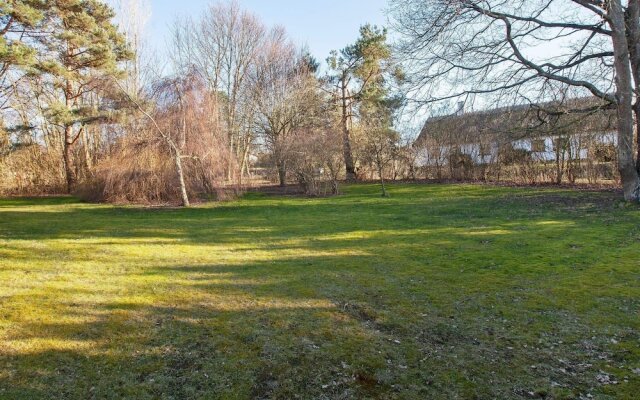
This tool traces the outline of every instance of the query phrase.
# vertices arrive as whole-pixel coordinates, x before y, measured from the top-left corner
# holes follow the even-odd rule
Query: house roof
[[[425,123],[415,143],[419,145],[430,139],[444,144],[456,142],[456,144],[477,143],[484,138],[506,142],[526,138],[554,135],[564,132],[569,134],[580,133],[591,133],[608,131],[615,127],[615,110],[595,97],[586,97],[568,100],[562,103],[554,102],[521,105],[471,112],[454,114],[429,118]]]

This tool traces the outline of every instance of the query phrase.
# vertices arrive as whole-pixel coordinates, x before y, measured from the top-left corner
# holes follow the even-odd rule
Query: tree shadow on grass
[[[113,292],[94,301],[85,290],[61,289],[56,293],[32,293],[33,297],[47,296],[46,305],[57,313],[49,320],[21,320],[2,338],[7,347],[0,351],[0,396],[11,399],[158,398],[367,398],[528,397],[526,389],[560,385],[578,390],[593,390],[587,381],[592,378],[586,365],[590,358],[607,353],[596,343],[590,343],[590,353],[575,354],[575,340],[562,345],[554,342],[582,332],[591,334],[596,327],[575,323],[567,327],[566,320],[575,316],[559,313],[556,317],[520,309],[521,317],[505,323],[503,315],[475,304],[458,304],[448,311],[423,301],[415,301],[395,287],[393,296],[378,298],[363,283],[346,286],[327,269],[314,275],[283,274],[258,282],[252,280],[272,268],[271,263],[255,263],[243,267],[219,265],[201,266],[164,266],[135,274],[143,277],[156,274],[174,277],[176,282],[159,292],[152,282],[135,288],[136,296],[130,297]],[[545,336],[521,337],[523,329],[548,334],[553,347],[540,349],[533,340]],[[574,369],[572,375],[558,372],[569,365]],[[405,308],[410,315],[393,315]]]
[[[371,388],[357,385],[352,374],[364,374],[364,369],[384,365],[384,359],[378,356],[359,366],[355,365],[357,355],[369,352],[368,347],[382,340],[353,321],[336,314],[334,307],[325,301],[310,299],[295,301],[288,298],[254,296],[246,285],[238,289],[231,284],[209,285],[195,289],[216,295],[211,297],[197,294],[193,300],[183,291],[175,302],[170,296],[162,296],[164,303],[156,300],[144,303],[113,300],[102,303],[55,307],[62,322],[21,322],[4,340],[9,346],[0,353],[0,397],[16,399],[65,398],[249,398],[290,398],[294,396],[331,397],[372,395]]]
[[[302,274],[247,284],[247,280],[268,270],[268,263],[243,266],[191,266],[159,267],[153,272],[173,276],[178,282],[152,297],[143,296],[153,289],[142,285],[136,290],[142,298],[113,295],[101,301],[86,300],[87,291],[68,290],[52,295],[46,305],[56,311],[57,322],[23,321],[2,340],[10,345],[0,352],[0,395],[13,399],[52,398],[294,398],[400,398],[465,396],[492,397],[527,397],[526,391],[514,393],[513,388],[551,387],[552,383],[587,390],[591,371],[576,369],[569,375],[558,372],[558,368],[582,368],[590,358],[607,353],[594,342],[589,352],[575,355],[575,341],[542,350],[529,340],[515,336],[524,328],[552,334],[550,341],[566,339],[559,331],[570,336],[596,327],[576,324],[566,328],[566,320],[575,317],[567,314],[553,316],[520,310],[524,317],[505,324],[503,316],[488,310],[474,309],[475,315],[438,309],[420,302],[408,306],[414,318],[389,318],[385,313],[392,302],[401,300],[402,295],[387,299],[378,299],[364,287],[329,289],[340,283],[330,282],[310,294],[304,286],[305,278]],[[328,274],[305,283],[313,285],[331,279]],[[547,326],[533,328],[532,318]],[[523,372],[532,365],[539,367]]]
[[[24,278],[22,293],[1,298],[4,348],[0,350],[0,398],[330,398],[497,398],[526,397],[535,389],[594,391],[594,360],[633,364],[636,354],[612,353],[606,335],[630,325],[623,343],[632,344],[638,337],[632,321],[615,300],[581,313],[570,302],[594,302],[586,272],[574,266],[608,262],[600,247],[583,248],[577,240],[600,235],[592,220],[634,225],[634,214],[624,210],[601,216],[591,196],[565,206],[522,191],[520,197],[475,194],[459,198],[412,199],[413,188],[390,202],[359,197],[316,200],[268,199],[210,208],[167,210],[78,206],[64,202],[50,204],[58,212],[0,210],[0,237],[5,242],[3,266],[30,268],[29,261],[65,263],[49,281]],[[617,299],[630,299],[634,291],[620,292],[619,275],[602,274],[598,282],[613,282],[612,288],[597,293]],[[81,265],[88,260],[96,275],[87,287],[86,278],[65,276],[64,265]],[[621,247],[620,239],[630,240],[628,230],[618,227],[601,240]],[[239,259],[233,263],[217,258],[226,246]],[[130,249],[152,247],[152,262]],[[597,322],[605,315],[616,315],[617,323]],[[125,266],[114,274],[106,270],[115,262]],[[172,245],[187,246],[185,252],[172,253]],[[51,249],[38,248],[37,243],[51,244]],[[26,314],[30,308],[40,309],[40,313]]]
[[[60,239],[90,237],[101,238],[159,238],[188,241],[196,243],[244,241],[250,239],[285,237],[297,234],[345,233],[355,230],[368,230],[443,227],[455,225],[471,225],[479,220],[496,217],[531,225],[552,215],[560,222],[580,223],[580,212],[601,211],[605,204],[614,208],[614,196],[608,193],[562,195],[554,192],[541,194],[524,191],[495,196],[477,196],[469,195],[458,198],[391,199],[388,203],[375,197],[362,199],[358,197],[319,199],[256,199],[238,204],[186,209],[156,209],[129,207],[107,207],[93,208],[72,203],[69,199],[52,199],[14,200],[10,203],[23,209],[0,210],[0,235],[10,239]],[[32,211],[30,207],[44,206],[55,207],[46,211]]]

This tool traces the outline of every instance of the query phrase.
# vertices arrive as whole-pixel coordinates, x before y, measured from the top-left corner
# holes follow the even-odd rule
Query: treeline
[[[325,68],[307,50],[295,44],[282,27],[269,27],[234,2],[213,3],[196,18],[177,19],[173,24],[166,54],[149,51],[141,39],[145,14],[133,8],[141,1],[120,0],[127,8],[116,13],[101,0],[0,0],[0,195],[72,193],[93,201],[189,204],[193,198],[224,198],[260,180],[286,185],[295,182],[309,195],[337,194],[339,180],[376,179],[390,179],[440,176],[446,168],[452,177],[502,179],[509,174],[523,181],[596,179],[613,173],[598,170],[603,163],[614,164],[627,201],[640,199],[640,109],[640,54],[634,50],[640,43],[640,6],[635,2],[610,2],[567,5],[555,0],[552,8],[522,0],[513,3],[488,0],[483,7],[473,0],[390,0],[390,22],[399,41],[390,46],[386,29],[364,24],[356,42],[328,55]],[[570,149],[558,153],[555,165],[541,166],[530,157],[503,157],[491,163],[498,168],[476,168],[462,152],[434,167],[420,168],[420,149],[402,140],[397,128],[401,109],[406,117],[419,115],[449,101],[475,102],[496,107],[530,104],[537,118],[518,133],[535,139],[541,125],[551,126],[560,115],[615,115],[616,146],[593,165],[580,165]],[[536,109],[559,93],[559,104],[570,104],[572,99],[591,96],[597,104],[557,111]],[[550,42],[567,51],[562,54],[539,54],[540,59],[527,59],[529,53]],[[563,28],[576,31],[565,37]],[[459,132],[448,129],[445,138]],[[430,150],[440,150],[441,142]]]
[[[306,50],[295,45],[282,27],[266,27],[258,18],[232,2],[211,4],[197,19],[177,19],[172,27],[167,60],[158,60],[145,51],[139,36],[141,20],[119,25],[114,24],[115,11],[100,0],[0,0],[0,123],[0,192],[4,194],[72,193],[93,201],[161,203],[181,203],[187,206],[194,197],[219,198],[236,192],[256,178],[255,171],[262,165],[281,186],[295,181],[310,195],[337,193],[339,179],[398,174],[404,153],[394,123],[402,100],[393,89],[404,77],[393,61],[386,30],[368,24],[362,27],[357,42],[328,56],[328,70],[320,72],[318,61]],[[169,74],[157,67],[167,62]]]

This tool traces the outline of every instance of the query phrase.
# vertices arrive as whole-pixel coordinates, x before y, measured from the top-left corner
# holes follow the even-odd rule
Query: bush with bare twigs
[[[323,196],[339,194],[339,178],[343,165],[342,150],[339,131],[330,129],[310,130],[298,133],[292,140],[289,160],[291,171],[307,196]]]
[[[64,174],[59,161],[60,155],[37,144],[31,144],[12,147],[6,147],[4,151],[0,150],[0,186],[0,195],[38,195],[64,192],[65,188]]]

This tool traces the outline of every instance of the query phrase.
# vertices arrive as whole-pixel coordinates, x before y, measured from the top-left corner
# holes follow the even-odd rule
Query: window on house
[[[534,139],[532,142],[532,152],[546,152],[546,143],[544,139]]]
[[[480,157],[487,157],[491,156],[491,146],[487,144],[480,144],[479,149],[479,153]]]
[[[559,152],[559,151],[563,152],[568,150],[569,145],[569,141],[568,139],[563,137],[559,137],[559,138],[554,139],[553,143],[554,147],[554,151]]]

